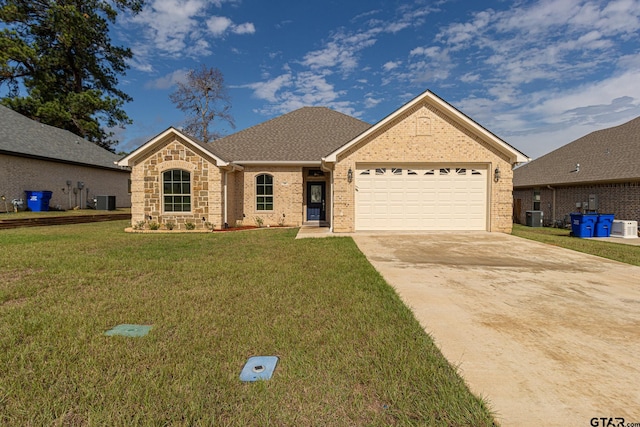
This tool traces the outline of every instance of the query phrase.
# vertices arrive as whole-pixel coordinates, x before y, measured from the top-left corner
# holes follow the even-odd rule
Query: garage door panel
[[[356,230],[486,230],[487,194],[487,169],[475,169],[463,167],[414,167],[374,167],[366,171],[359,171],[356,175]]]

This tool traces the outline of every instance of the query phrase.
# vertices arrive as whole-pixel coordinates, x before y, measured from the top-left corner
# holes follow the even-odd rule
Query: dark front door
[[[325,186],[325,182],[307,182],[307,221],[317,220],[324,221],[326,217],[325,213],[326,205],[325,199],[326,195]]]

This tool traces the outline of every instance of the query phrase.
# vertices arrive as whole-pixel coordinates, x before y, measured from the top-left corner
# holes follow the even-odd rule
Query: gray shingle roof
[[[321,158],[345,144],[372,125],[325,107],[304,107],[299,109],[210,143],[210,150],[218,156],[228,161],[264,161],[319,162]]]
[[[618,126],[593,132],[574,141],[529,163],[518,168],[514,172],[514,187],[523,187],[580,183],[640,181],[640,116],[628,122]],[[579,172],[575,169],[579,163]]]
[[[121,157],[68,131],[43,124],[28,118],[0,104],[0,152],[22,156],[39,158],[111,169],[122,169],[113,163]]]

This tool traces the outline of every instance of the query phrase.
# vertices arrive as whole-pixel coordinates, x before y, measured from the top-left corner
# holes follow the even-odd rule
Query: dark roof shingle
[[[640,116],[621,125],[593,132],[551,152],[514,170],[513,187],[523,187],[568,184],[623,181],[640,181]]]
[[[304,107],[223,138],[214,141],[209,144],[211,152],[228,161],[264,161],[319,162],[321,158],[345,144],[371,126],[367,123],[325,107]]]
[[[121,157],[109,151],[68,131],[40,123],[24,116],[0,104],[0,151],[15,155],[39,158],[113,169],[122,169],[113,163]]]

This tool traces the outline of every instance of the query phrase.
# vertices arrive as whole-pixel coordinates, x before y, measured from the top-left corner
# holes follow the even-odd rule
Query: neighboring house
[[[82,208],[97,195],[115,196],[116,207],[129,207],[131,198],[128,190],[130,174],[130,170],[117,165],[118,156],[70,132],[34,121],[6,107],[0,105],[0,194],[5,196],[7,203],[0,202],[0,211],[12,210],[13,206],[9,202],[13,199],[25,199],[25,191],[52,191],[52,197],[48,205],[53,208],[68,209],[78,206]]]
[[[171,127],[121,160],[119,165],[132,167],[132,224],[142,221],[174,222],[182,229],[187,221],[204,228],[206,221],[218,228],[225,225],[234,226],[240,221],[252,225],[260,219],[267,225],[283,224],[297,226],[308,222],[328,225],[336,232],[350,232],[356,230],[479,230],[510,232],[512,224],[512,166],[529,159],[524,155],[428,90],[373,126],[359,120],[323,107],[305,107],[208,144],[201,144]]]
[[[600,213],[614,213],[616,219],[640,221],[640,116],[622,125],[593,132],[514,170],[514,220],[519,223],[526,223],[526,211],[534,210],[543,212],[545,224],[554,224],[573,212],[582,212],[596,209]],[[588,206],[591,198],[592,205]]]

